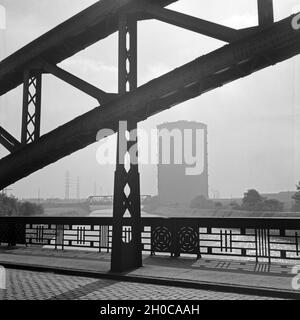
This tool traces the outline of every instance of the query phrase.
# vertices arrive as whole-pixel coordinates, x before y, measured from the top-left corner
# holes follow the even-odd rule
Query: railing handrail
[[[0,217],[0,224],[3,223],[29,224],[56,224],[61,225],[76,224],[95,224],[110,225],[112,222],[112,217],[56,217],[46,216],[48,217],[40,216],[36,216],[32,217]]]
[[[178,257],[182,254],[195,254],[198,258],[204,255],[214,255],[256,259],[267,259],[269,263],[273,260],[300,260],[300,218],[267,218],[229,217],[225,218],[207,217],[175,217],[169,218],[165,217],[142,217],[141,224],[143,250],[153,254],[157,252],[166,253]],[[61,249],[74,247],[109,252],[111,248],[114,223],[113,217],[54,217],[37,216],[33,217],[0,217],[0,242],[12,246],[17,244],[49,246],[56,249]],[[132,219],[124,218],[127,227],[123,228],[122,238],[130,242]]]
[[[288,217],[254,217],[210,217],[141,217],[142,226],[148,223],[160,223],[162,222],[186,224],[186,223],[204,227],[208,226],[219,227],[259,227],[282,228],[295,229],[300,228],[300,218]],[[73,217],[34,216],[30,217],[0,217],[0,223],[37,224],[59,224],[63,225],[74,224],[96,224],[109,225],[113,223],[113,217]],[[130,218],[125,218],[124,220],[130,221]]]

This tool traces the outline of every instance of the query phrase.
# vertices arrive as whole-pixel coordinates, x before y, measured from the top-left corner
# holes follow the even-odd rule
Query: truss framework
[[[23,110],[22,123],[21,144],[28,144],[33,142],[39,139],[40,135],[41,115],[42,78],[42,76],[40,72],[32,74],[30,70],[25,70],[24,73],[23,98]]]
[[[128,131],[136,129],[138,122],[177,104],[294,56],[300,53],[300,30],[294,30],[291,23],[294,16],[275,23],[273,13],[273,0],[258,0],[258,25],[250,28],[238,30],[163,8],[176,0],[103,0],[43,36],[0,63],[0,96],[23,83],[23,109],[21,143],[0,126],[0,142],[12,153],[0,160],[0,190],[5,187],[50,164],[96,141],[97,131],[102,128],[109,128],[118,133],[118,152],[115,176],[113,212],[114,221],[113,230],[112,271],[122,272],[142,265],[141,244],[140,179],[138,165],[131,160],[136,157],[137,137],[119,129],[119,121],[127,121]],[[155,19],[229,43],[227,45],[142,86],[137,89],[137,20]],[[57,66],[57,64],[75,53],[117,31],[119,32],[119,94],[107,93]],[[42,92],[42,77],[44,73],[49,73],[96,99],[101,106],[44,135],[40,135]],[[129,158],[129,167],[126,167],[125,157]],[[126,149],[120,148],[121,142],[126,144]]]

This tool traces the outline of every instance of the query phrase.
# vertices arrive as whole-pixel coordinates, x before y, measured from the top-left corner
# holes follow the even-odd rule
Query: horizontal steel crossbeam
[[[264,29],[255,34],[228,45],[193,61],[167,74],[140,87],[132,92],[117,98],[110,102],[79,117],[43,136],[37,141],[18,150],[13,154],[0,160],[0,190],[5,187],[50,164],[96,141],[96,134],[100,128],[110,128],[116,131],[118,127],[118,120],[133,116],[141,121],[156,113],[171,107],[185,100],[192,98],[230,82],[292,57],[300,53],[300,30],[293,30],[292,25],[295,15],[274,24],[269,28]]]

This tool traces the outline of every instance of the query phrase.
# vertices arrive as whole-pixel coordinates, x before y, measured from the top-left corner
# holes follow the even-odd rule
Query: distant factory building
[[[208,162],[207,139],[207,125],[202,123],[185,121],[180,121],[172,123],[165,123],[158,126],[158,150],[159,154],[158,169],[158,196],[160,204],[169,205],[177,204],[182,205],[189,205],[192,199],[197,196],[202,195],[208,198],[209,194],[208,177]]]

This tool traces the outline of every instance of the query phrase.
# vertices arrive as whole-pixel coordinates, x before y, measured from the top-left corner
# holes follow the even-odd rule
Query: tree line
[[[241,204],[234,201],[230,204],[230,207],[235,210],[248,211],[259,211],[280,212],[284,210],[284,203],[283,203],[276,199],[269,199],[262,196],[258,191],[254,189],[250,189],[245,193]],[[203,196],[198,196],[192,200],[190,206],[192,208],[205,209],[222,208],[223,204],[220,202],[215,202],[212,200],[207,199]],[[296,191],[292,198],[295,201],[291,210],[296,212],[300,212],[300,181],[296,186]]]
[[[43,215],[44,211],[43,206],[28,202],[24,202],[20,201],[14,197],[8,196],[3,193],[0,193],[0,216],[10,217],[13,216],[26,216]]]
[[[295,202],[294,206],[294,210],[296,211],[300,211],[300,181],[296,186],[297,192],[292,196],[294,197],[292,197]]]

